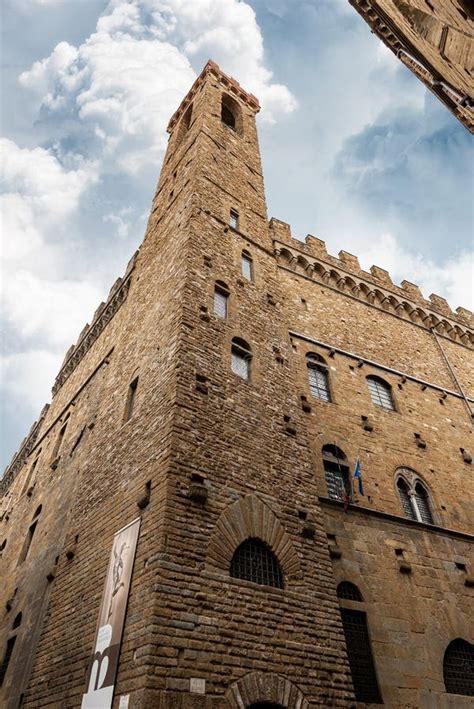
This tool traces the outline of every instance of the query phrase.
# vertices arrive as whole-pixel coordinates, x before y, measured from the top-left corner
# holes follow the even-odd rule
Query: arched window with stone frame
[[[310,391],[313,397],[322,401],[331,402],[331,394],[329,382],[329,374],[328,367],[322,356],[317,353],[311,352],[306,355],[306,361]]]
[[[350,499],[350,487],[351,483],[350,479],[349,464],[345,453],[337,446],[333,444],[325,444],[322,449],[322,456],[328,495],[330,498],[344,502]]]
[[[403,467],[396,470],[396,484],[397,490],[404,516],[410,519],[428,524],[434,524],[433,507],[428,488],[415,471],[409,468]]]
[[[283,588],[283,573],[279,562],[276,556],[270,547],[264,542],[257,538],[248,538],[238,546],[231,560],[230,573],[232,577],[249,581],[261,585]]]

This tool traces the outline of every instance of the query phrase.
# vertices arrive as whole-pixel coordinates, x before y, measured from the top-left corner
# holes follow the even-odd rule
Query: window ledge
[[[432,525],[409,519],[405,517],[365,507],[359,505],[349,504],[345,514],[350,514],[354,513],[371,517],[382,519],[409,527],[414,527],[426,531],[447,536],[455,537],[471,541],[474,540],[474,535],[468,533],[455,530],[437,525]],[[319,496],[319,501],[323,506],[334,507],[344,510],[344,502],[324,496]]]

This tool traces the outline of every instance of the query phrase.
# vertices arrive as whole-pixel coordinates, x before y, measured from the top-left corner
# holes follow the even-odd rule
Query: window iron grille
[[[433,519],[429,503],[428,494],[422,485],[419,482],[415,487],[415,492],[414,496],[420,519],[419,521],[429,524],[433,524]]]
[[[239,215],[237,211],[236,210],[232,210],[230,211],[229,220],[229,225],[234,229],[238,230],[239,226]]]
[[[390,385],[377,378],[369,377],[368,376],[367,381],[372,400],[375,405],[388,410],[394,410],[394,404]]]
[[[320,365],[308,364],[308,373],[310,390],[313,397],[320,400],[328,402],[330,401],[329,381],[328,374],[325,368]]]
[[[355,601],[362,602],[363,600],[362,596],[358,588],[352,583],[347,581],[343,581],[338,585],[337,590],[337,594],[338,598]]]
[[[242,254],[241,268],[243,277],[252,282],[253,275],[252,274],[252,260],[250,256],[245,254]]]
[[[214,295],[214,313],[223,319],[227,319],[228,299],[228,294],[222,289],[216,287]]]
[[[267,544],[258,539],[250,538],[245,541],[237,548],[232,559],[231,564],[230,573],[232,577],[246,580],[261,585],[283,588],[283,576],[281,568],[277,558]]]
[[[474,645],[463,639],[456,639],[449,644],[444,655],[443,666],[443,673],[446,690],[447,693],[469,696],[474,696]]]
[[[410,500],[410,496],[408,493],[408,487],[406,483],[400,478],[397,482],[397,487],[402,508],[404,513],[407,518],[411,519],[416,520],[416,515]]]
[[[348,656],[356,700],[360,702],[382,704],[382,700],[377,680],[368,631],[366,613],[362,611],[343,608],[340,609]]]

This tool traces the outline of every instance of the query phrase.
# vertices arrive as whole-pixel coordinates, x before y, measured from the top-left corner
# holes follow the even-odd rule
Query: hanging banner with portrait
[[[127,603],[140,523],[139,517],[115,534],[101,603],[97,628],[94,643],[94,648],[87,675],[86,692],[82,699],[82,709],[111,709]]]

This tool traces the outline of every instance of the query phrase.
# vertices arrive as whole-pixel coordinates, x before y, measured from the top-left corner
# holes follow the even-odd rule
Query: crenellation
[[[341,262],[350,270],[356,273],[360,273],[361,269],[359,261],[357,256],[355,256],[347,251],[341,250],[338,255]]]
[[[391,287],[394,285],[392,280],[387,270],[373,264],[370,268],[370,272],[375,279],[389,287]]]

